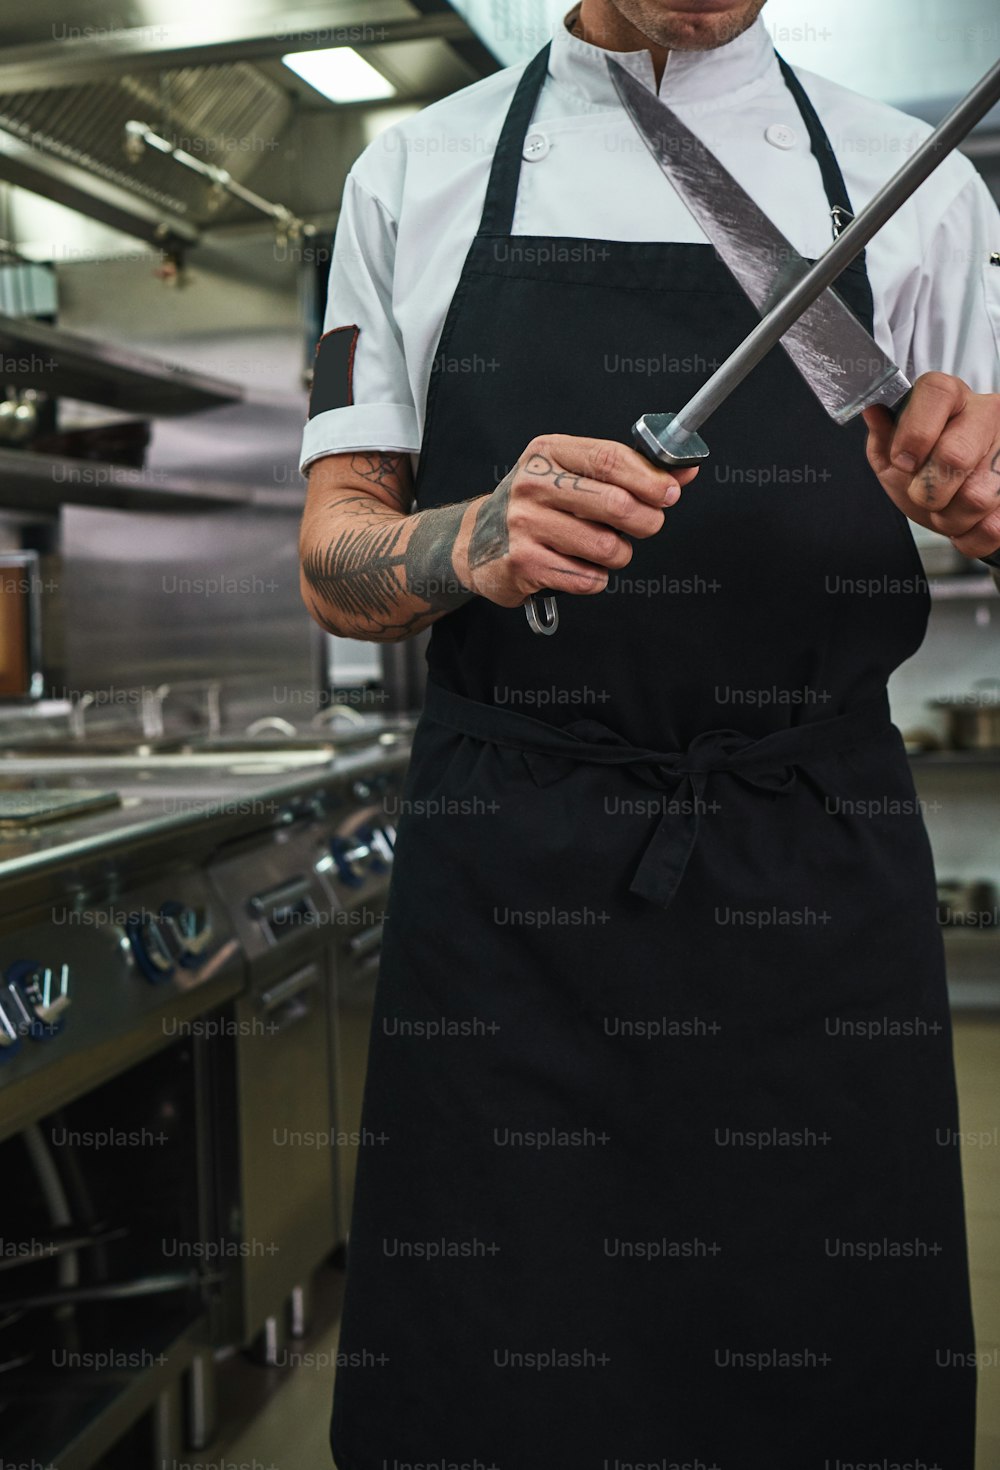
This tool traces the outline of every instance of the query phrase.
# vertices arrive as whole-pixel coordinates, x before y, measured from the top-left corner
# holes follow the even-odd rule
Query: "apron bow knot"
[[[759,741],[738,731],[725,729],[698,733],[684,751],[668,752],[645,751],[631,745],[623,736],[595,719],[582,719],[563,727],[561,734],[589,749],[588,753],[558,754],[547,751],[525,750],[522,757],[535,783],[543,787],[569,776],[581,760],[598,758],[600,764],[627,764],[635,777],[655,789],[675,791],[668,808],[662,812],[631,881],[630,891],[664,908],[670,904],[682,879],[699,836],[701,813],[710,809],[705,795],[709,775],[729,774],[771,794],[787,794],[795,784],[796,774],[793,765],[755,765],[752,757]]]
[[[686,750],[665,752],[633,745],[615,730],[589,717],[560,728],[512,710],[468,699],[430,681],[427,689],[426,716],[456,731],[491,744],[519,751],[532,778],[540,788],[565,778],[580,764],[629,767],[639,780],[660,790],[675,788],[641,856],[629,890],[664,909],[669,906],[684,875],[699,834],[701,812],[710,809],[704,795],[709,777],[724,773],[773,796],[788,794],[796,784],[798,766],[861,740],[875,738],[891,727],[885,696],[825,721],[810,722],[755,737],[730,729],[704,731],[693,737]]]

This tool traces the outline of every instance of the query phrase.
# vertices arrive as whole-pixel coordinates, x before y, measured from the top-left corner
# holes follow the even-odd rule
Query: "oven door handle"
[[[382,942],[383,934],[383,926],[381,922],[374,926],[351,938],[348,945],[351,956],[355,958],[362,958],[379,948]]]
[[[310,887],[308,878],[299,877],[253,896],[248,901],[249,910],[258,918],[270,918],[276,910],[289,907],[301,898],[309,895]]]
[[[320,984],[322,977],[321,971],[317,965],[311,964],[295,972],[259,995],[259,1009],[266,1014],[272,1012],[304,992]]]

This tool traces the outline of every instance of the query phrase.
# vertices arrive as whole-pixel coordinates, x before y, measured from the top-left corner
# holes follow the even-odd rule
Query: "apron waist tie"
[[[842,715],[776,731],[757,739],[728,728],[699,733],[684,751],[659,751],[633,745],[599,720],[584,717],[560,728],[508,708],[470,699],[429,680],[424,710],[425,717],[456,732],[494,745],[521,752],[535,784],[543,787],[569,775],[578,764],[628,766],[643,783],[663,790],[679,782],[673,803],[678,810],[664,813],[644,851],[630,885],[630,891],[665,909],[672,902],[697,840],[707,781],[711,775],[728,774],[771,794],[787,794],[795,784],[797,766],[879,736],[892,727],[886,694]]]

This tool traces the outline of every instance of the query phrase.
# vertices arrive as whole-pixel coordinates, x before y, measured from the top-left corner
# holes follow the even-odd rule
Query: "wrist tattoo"
[[[469,544],[468,559],[470,569],[475,569],[499,559],[509,552],[509,530],[508,519],[511,488],[518,471],[523,468],[525,474],[550,480],[556,488],[567,488],[584,493],[598,493],[593,487],[582,485],[580,476],[558,469],[552,461],[540,453],[533,453],[523,463],[519,461],[482,504],[477,514]]]
[[[484,499],[476,515],[468,550],[468,563],[471,570],[497,560],[508,553],[509,547],[508,513],[510,490],[517,467],[515,467],[494,491]]]

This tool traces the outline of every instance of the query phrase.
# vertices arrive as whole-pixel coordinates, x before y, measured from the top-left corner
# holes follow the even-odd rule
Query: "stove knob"
[[[374,827],[366,835],[370,843],[373,857],[370,867],[372,872],[383,873],[387,871],[393,860],[393,851],[391,842],[385,829],[380,827]]]
[[[181,949],[164,921],[155,916],[145,916],[129,920],[126,929],[136,961],[142,973],[151,983],[162,983],[170,979],[174,973]]]
[[[371,857],[371,848],[360,833],[354,840],[335,835],[330,841],[330,849],[341,881],[347,886],[356,887],[364,883],[364,874],[359,870],[358,865]]]
[[[8,1014],[8,1009],[11,1005],[10,997],[3,992],[0,996],[0,1067],[11,1059],[19,1052],[21,1045],[21,1037],[18,1025],[11,1018]]]
[[[31,1034],[35,1018],[15,974],[19,967],[15,965],[10,967],[4,977],[3,992],[3,1008],[7,1019],[19,1040]],[[29,964],[28,969],[35,969],[34,965]]]
[[[210,919],[204,906],[168,901],[161,906],[160,915],[163,921],[163,926],[176,948],[180,963],[190,968],[195,968],[201,963],[212,941],[213,933]]]
[[[57,975],[51,968],[42,966],[33,961],[19,961],[8,968],[5,978],[10,991],[19,998],[27,1015],[29,1033],[36,1040],[49,1040],[62,1030],[64,1023],[64,1013],[70,1004],[69,984],[70,974],[68,965],[61,965]]]

